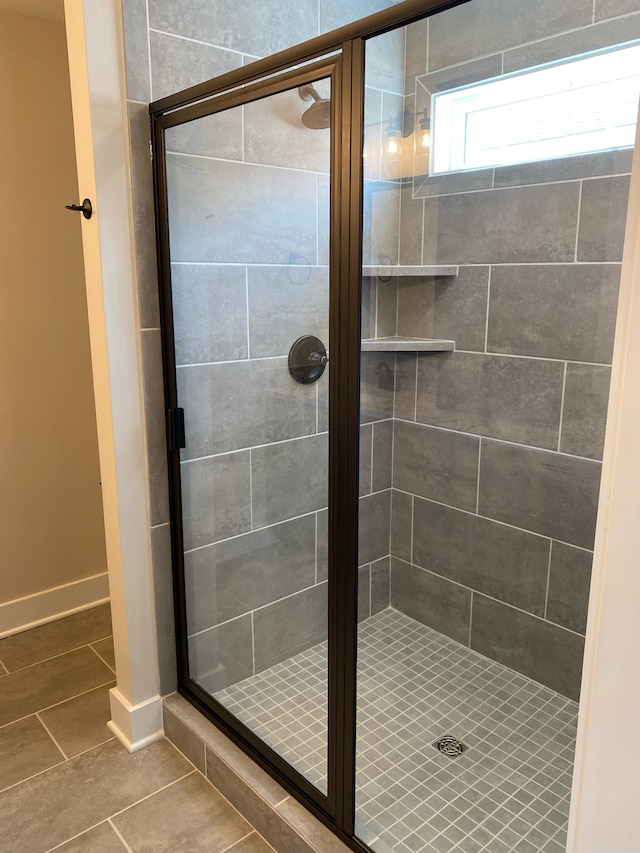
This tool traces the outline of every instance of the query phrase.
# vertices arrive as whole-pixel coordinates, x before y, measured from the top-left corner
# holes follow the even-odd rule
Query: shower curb
[[[184,697],[175,693],[163,699],[163,714],[165,735],[229,801],[278,853],[350,853],[350,849],[218,729],[195,709]]]

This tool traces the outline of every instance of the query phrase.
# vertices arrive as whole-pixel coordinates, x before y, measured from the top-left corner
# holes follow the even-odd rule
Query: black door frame
[[[470,0],[409,0],[342,28],[150,104],[152,128],[156,222],[167,434],[179,691],[356,852],[369,850],[355,835],[356,679],[359,449],[360,330],[363,200],[362,160],[364,113],[365,40]],[[323,78],[331,77],[330,262],[329,462],[328,705],[328,748],[327,797],[189,677],[183,552],[179,444],[176,440],[174,413],[178,409],[171,287],[165,137],[165,129]]]

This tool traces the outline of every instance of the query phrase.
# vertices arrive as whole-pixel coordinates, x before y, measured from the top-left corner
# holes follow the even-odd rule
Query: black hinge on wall
[[[186,447],[185,432],[184,409],[180,408],[170,408],[168,411],[168,436],[169,450],[177,450]]]

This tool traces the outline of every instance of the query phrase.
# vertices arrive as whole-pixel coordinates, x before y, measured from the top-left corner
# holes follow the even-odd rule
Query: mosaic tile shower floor
[[[414,853],[432,851],[439,853],[564,853],[577,721],[577,704],[515,672],[472,651],[396,611],[389,609],[359,624],[358,669],[357,834],[379,853]],[[218,699],[322,790],[326,790],[326,644],[321,644],[215,695]],[[453,759],[439,753],[433,744],[444,734],[453,735],[468,747],[463,754]]]

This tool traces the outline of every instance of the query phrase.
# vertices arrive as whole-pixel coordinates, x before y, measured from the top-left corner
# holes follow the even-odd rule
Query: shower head
[[[301,116],[302,123],[308,128],[313,129],[324,129],[330,127],[331,120],[330,99],[323,99],[311,84],[307,84],[298,88],[299,95],[302,100],[307,101],[313,100],[312,104]]]

